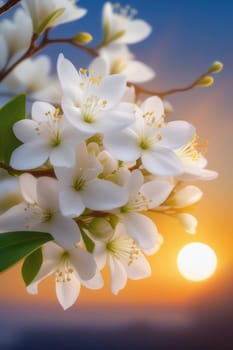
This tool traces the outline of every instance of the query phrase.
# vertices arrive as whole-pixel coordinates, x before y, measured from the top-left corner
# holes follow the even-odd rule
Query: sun
[[[215,271],[217,266],[217,257],[213,249],[207,245],[199,242],[194,242],[196,243],[191,243],[184,246],[180,251],[177,258],[177,263],[178,269],[181,275],[185,278],[191,281],[196,281],[194,282],[202,281],[209,278]]]

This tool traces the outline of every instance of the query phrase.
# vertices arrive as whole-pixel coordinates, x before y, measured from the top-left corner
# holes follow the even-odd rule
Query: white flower
[[[138,169],[128,175],[125,171],[126,178],[125,185],[129,194],[129,199],[127,203],[118,210],[115,213],[124,225],[129,236],[133,238],[140,249],[151,249],[158,250],[162,242],[161,237],[154,222],[147,216],[140,214],[140,212],[148,210],[158,206],[166,200],[173,187],[169,182],[160,180],[150,181],[144,184],[144,178],[142,174]]]
[[[16,54],[16,53],[21,52],[29,47],[33,33],[32,26],[31,18],[27,15],[23,9],[17,9],[15,12],[12,20],[7,19],[3,19],[0,24],[0,34],[4,37],[7,47],[8,54],[8,58],[10,58]],[[23,30],[21,29],[23,24]],[[2,49],[1,54],[2,56]]]
[[[82,17],[86,14],[87,10],[76,6],[75,1],[65,0],[22,0],[22,4],[26,11],[28,12],[32,19],[34,29],[35,33],[39,29],[43,22],[47,19],[56,11],[60,9],[64,9],[64,12],[53,21],[50,26],[55,26],[64,23],[70,22],[78,19]]]
[[[65,250],[53,243],[48,242],[42,249],[43,253],[43,263],[37,275],[30,285],[27,288],[28,292],[32,294],[38,294],[38,284],[47,277],[53,274],[55,276],[56,294],[60,305],[66,310],[74,304],[79,295],[81,285],[91,289],[98,289],[103,287],[103,281],[101,276],[97,270],[97,267],[92,255],[80,247],[75,247],[69,250]]]
[[[103,45],[107,45],[112,42],[118,43],[131,44],[139,42],[143,40],[148,37],[152,30],[150,25],[144,21],[139,19],[134,19],[136,12],[135,10],[127,6],[124,9],[119,6],[114,6],[109,2],[105,2],[103,9],[103,24],[104,36]]]
[[[107,67],[107,74],[124,74],[129,82],[138,83],[145,82],[154,78],[155,74],[152,69],[142,62],[135,60],[133,54],[129,50],[126,45],[112,44],[99,50],[100,57],[104,59],[106,63]],[[97,61],[100,58],[96,58]]]
[[[119,103],[125,91],[126,83],[125,76],[119,74],[103,78],[100,76],[93,76],[92,72],[82,69],[78,72],[70,61],[66,59],[60,53],[58,60],[58,75],[63,90],[62,107],[70,122],[80,131],[89,136],[99,133],[106,133],[115,130],[121,129],[129,125],[134,119],[133,111],[134,107],[131,103]]]
[[[78,147],[76,162],[72,168],[58,167],[53,168],[57,177],[62,185],[60,196],[60,206],[64,215],[72,217],[78,216],[87,208],[94,210],[108,210],[116,208],[126,203],[128,197],[125,189],[109,181],[97,178],[102,171],[102,167],[100,163],[93,154],[88,154],[85,143],[84,143]]]
[[[16,136],[23,144],[14,150],[11,157],[11,165],[13,168],[23,170],[36,168],[44,164],[48,159],[53,166],[73,166],[75,159],[75,148],[78,142],[83,140],[67,121],[64,115],[62,115],[60,110],[45,102],[35,102],[32,107],[32,119],[25,119],[15,123],[13,127],[13,130]]]
[[[189,180],[212,180],[217,178],[218,173],[214,171],[206,169],[205,168],[207,164],[207,160],[198,149],[204,145],[198,143],[198,137],[196,133],[193,133],[191,140],[186,144],[182,147],[175,151],[177,155],[181,160],[184,167],[184,173],[179,178],[186,181]]]
[[[117,294],[120,290],[124,288],[127,282],[127,278],[134,280],[142,279],[150,276],[151,272],[150,266],[143,253],[137,248],[136,244],[132,239],[128,237],[122,224],[118,224],[115,231],[114,235],[106,242],[96,242],[94,253],[99,268],[103,268],[107,262],[108,266],[109,265],[111,281],[111,290],[113,294]]]
[[[157,97],[150,97],[144,101],[140,108],[135,107],[136,113],[136,120],[134,124],[126,129],[121,131],[107,134],[104,140],[104,145],[117,159],[128,162],[133,162],[140,158],[144,168],[153,174],[165,176],[168,175],[174,176],[183,173],[183,168],[182,163],[178,156],[175,154],[174,150],[186,144],[192,134],[194,129],[192,125],[184,121],[176,121],[165,123],[163,118],[164,110],[162,101]]]
[[[51,69],[51,62],[48,56],[42,55],[35,58],[30,58],[24,61],[15,68],[7,77],[4,81],[7,83],[10,88],[15,90],[18,92],[24,92],[28,94],[33,98],[47,101],[52,102],[58,102],[61,97],[61,93],[59,85],[58,79],[50,75]]]
[[[22,231],[22,230],[43,232],[50,233],[59,244],[65,248],[69,248],[73,247],[75,243],[79,242],[80,238],[80,231],[78,226],[75,221],[62,215],[59,208],[59,183],[57,180],[47,177],[35,178],[31,175],[26,173],[20,176],[20,181],[21,193],[24,200],[23,202],[13,207],[0,216],[0,224],[1,232],[16,231]]]

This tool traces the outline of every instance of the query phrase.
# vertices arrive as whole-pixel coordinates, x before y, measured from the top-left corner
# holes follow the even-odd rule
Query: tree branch
[[[54,172],[53,168],[45,169],[40,169],[26,170],[22,171],[14,169],[11,167],[2,162],[0,162],[0,168],[4,169],[5,170],[11,175],[18,175],[18,176],[24,173],[29,173],[35,176],[35,177],[46,176],[55,178],[56,177]]]
[[[163,98],[166,96],[171,95],[177,93],[185,92],[193,89],[193,88],[198,86],[197,83],[208,74],[210,73],[209,69],[208,71],[202,74],[193,82],[184,87],[180,88],[175,88],[163,91],[156,91],[144,88],[136,84],[130,83],[127,85],[132,86],[135,88],[135,92],[138,96],[140,94],[155,95],[160,97]]]
[[[94,57],[98,56],[97,52],[94,48],[86,47],[77,43],[73,42],[73,38],[62,38],[50,39],[48,36],[48,31],[46,31],[40,43],[41,44],[36,45],[36,42],[38,38],[38,34],[33,34],[31,41],[31,43],[27,51],[16,61],[9,67],[4,70],[0,72],[0,82],[6,78],[20,63],[29,58],[33,56],[47,46],[51,44],[55,44],[60,43],[69,44],[74,46],[85,52],[91,56]]]
[[[9,0],[8,2],[3,5],[0,9],[0,15],[8,11],[9,10],[19,2],[22,0]]]

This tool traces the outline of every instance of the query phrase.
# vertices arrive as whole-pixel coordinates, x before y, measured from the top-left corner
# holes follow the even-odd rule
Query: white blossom
[[[142,83],[150,80],[155,77],[155,73],[152,68],[151,68],[144,63],[134,59],[134,55],[130,52],[126,45],[112,44],[102,48],[99,51],[100,57],[104,59],[106,63],[106,70],[108,74],[124,74],[129,82],[138,83]],[[98,60],[98,58],[95,59]]]
[[[125,185],[129,194],[129,199],[127,203],[114,212],[119,218],[124,225],[128,234],[137,244],[140,249],[150,249],[157,250],[160,246],[162,240],[155,223],[148,217],[140,213],[158,206],[166,200],[173,187],[169,182],[160,180],[151,181],[144,183],[144,178],[142,174],[139,170],[136,170],[131,173],[127,174],[127,172],[122,173],[126,176]]]
[[[23,202],[14,206],[0,216],[0,232],[17,231],[34,231],[50,233],[59,244],[65,248],[72,248],[74,244],[80,241],[80,231],[77,223],[73,220],[62,215],[59,208],[59,182],[55,179],[47,177],[35,178],[29,174],[25,173],[20,176],[20,185]]]
[[[36,99],[42,100],[50,102],[56,102],[60,101],[61,93],[59,84],[58,79],[50,74],[51,70],[51,62],[48,56],[44,55],[40,55],[39,57],[31,58],[25,60],[16,67],[7,77],[4,81],[9,87],[17,92],[23,92],[28,94],[31,98]]]
[[[48,159],[53,166],[72,166],[75,161],[75,146],[82,141],[82,139],[69,123],[61,111],[50,104],[45,102],[35,102],[32,107],[32,119],[26,119],[16,122],[13,127],[16,137],[24,143],[13,151],[11,158],[11,165],[13,168],[23,170],[36,168],[43,165]]]
[[[130,6],[122,7],[117,5],[115,6],[109,2],[105,2],[103,9],[103,26],[104,36],[103,45],[107,45],[110,43],[133,44],[141,41],[148,37],[151,32],[151,27],[148,23],[143,20],[139,19],[134,19],[137,12],[136,10],[129,7]]]
[[[110,270],[111,284],[111,290],[113,294],[117,294],[119,291],[125,287],[128,278],[134,280],[142,279],[150,276],[151,272],[150,266],[144,255],[141,251],[137,246],[134,240],[128,236],[122,224],[118,224],[114,234],[107,242],[97,241],[95,247],[94,254],[96,258],[97,264],[100,269],[104,267],[107,262]]]
[[[97,267],[92,255],[80,247],[78,246],[68,250],[65,250],[54,243],[50,242],[43,247],[43,263],[38,273],[27,289],[30,294],[38,294],[38,284],[50,275],[55,275],[56,294],[60,305],[66,310],[74,304],[79,295],[81,285],[83,285],[87,288],[94,289],[102,288],[103,284],[102,278],[97,269]]]
[[[34,31],[37,32],[40,27],[45,20],[49,18],[54,12],[60,9],[64,9],[64,12],[54,20],[51,24],[51,26],[54,26],[76,20],[82,17],[86,14],[87,10],[79,7],[75,3],[75,1],[65,0],[22,0],[22,4],[24,8],[28,13],[31,17],[33,23]]]
[[[7,55],[7,59],[9,59],[15,55],[21,53],[21,54],[29,47],[33,33],[32,27],[32,23],[31,19],[24,10],[20,8],[16,10],[12,19],[3,19],[0,23],[0,35],[4,37],[7,48]],[[1,56],[6,54],[3,50],[1,46]],[[23,24],[23,30],[21,29]]]
[[[94,210],[110,210],[118,207],[126,203],[127,199],[127,192],[124,188],[104,179],[99,179],[98,176],[102,171],[102,167],[100,163],[93,154],[88,154],[85,144],[84,143],[78,147],[75,165],[71,168],[63,167],[54,167],[55,173],[62,186],[60,196],[60,203],[61,209],[64,215],[72,217],[78,216],[87,208]]]
[[[183,173],[183,166],[181,161],[174,150],[186,144],[192,134],[194,129],[192,125],[184,121],[176,121],[165,123],[163,118],[164,110],[162,101],[157,97],[150,97],[144,101],[140,108],[135,108],[136,120],[134,124],[121,131],[107,134],[104,140],[105,147],[119,160],[127,162],[133,162],[140,158],[144,168],[153,174],[158,175],[170,175],[175,176]]]
[[[194,132],[190,140],[182,147],[175,151],[177,155],[181,160],[184,167],[184,173],[179,178],[186,181],[189,180],[212,180],[217,178],[218,173],[212,170],[205,169],[207,163],[207,159],[203,155],[199,149],[204,145],[198,143],[198,135]]]
[[[122,129],[129,125],[134,119],[133,111],[134,105],[130,103],[120,102],[125,90],[126,84],[126,80],[125,76],[119,74],[105,77],[95,76],[90,72],[85,69],[80,69],[78,72],[71,62],[65,58],[61,53],[58,60],[58,75],[63,92],[62,107],[71,124],[88,137],[97,133],[101,133],[105,134],[111,131]]]

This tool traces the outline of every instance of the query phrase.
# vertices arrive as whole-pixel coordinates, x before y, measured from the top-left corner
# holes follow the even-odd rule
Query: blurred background
[[[143,0],[121,0],[122,5],[129,4],[138,10],[138,18],[146,19],[153,27],[153,33],[146,41],[130,46],[136,57],[154,68],[157,74],[156,78],[145,86],[159,91],[175,87],[182,87],[207,70],[213,61],[218,60],[224,63],[224,69],[216,78],[216,83],[208,88],[198,88],[189,92],[173,95],[167,98],[174,108],[174,113],[170,118],[186,120],[195,125],[201,140],[208,140],[208,168],[219,171],[219,178],[212,182],[198,182],[198,186],[204,191],[204,196],[193,211],[200,222],[196,236],[187,235],[175,220],[158,216],[153,217],[164,238],[164,244],[158,253],[149,258],[152,268],[152,275],[149,279],[138,281],[129,281],[126,288],[116,296],[110,295],[108,273],[104,272],[106,283],[104,288],[98,291],[92,291],[82,288],[79,300],[73,308],[64,312],[56,301],[53,278],[41,284],[39,296],[31,296],[27,294],[20,276],[20,264],[0,275],[0,350],[38,349],[50,347],[58,349],[121,349],[129,347],[136,349],[170,349],[176,347],[180,349],[233,349],[233,299],[232,295],[233,285],[233,222],[232,201],[233,187],[232,183],[233,173],[232,151],[233,147],[232,91],[233,53],[233,0]],[[176,264],[177,254],[185,244],[198,241],[206,243],[215,250],[218,260],[218,266],[214,275],[209,279],[198,283],[187,281],[179,274]],[[80,31],[88,31],[94,35],[93,47],[101,41],[101,12],[104,1],[80,0],[80,6],[88,9],[88,15],[76,22],[60,26],[53,31],[53,37],[68,37]],[[66,45],[49,47],[45,52],[53,59],[55,73],[57,54],[62,51],[78,67],[83,67],[90,62],[90,58],[79,50]]]

